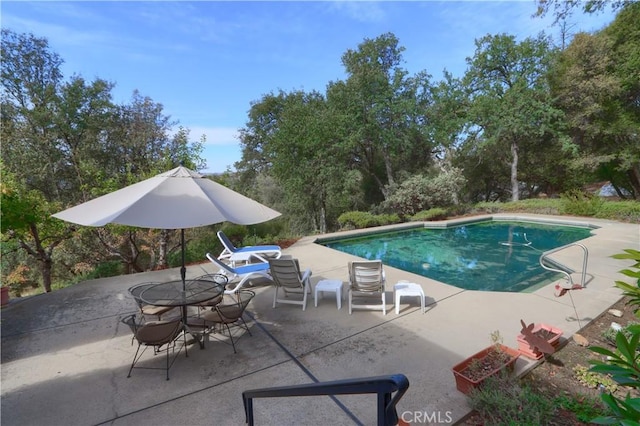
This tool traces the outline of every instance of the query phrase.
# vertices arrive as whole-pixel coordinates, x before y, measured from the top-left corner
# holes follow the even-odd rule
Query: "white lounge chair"
[[[236,279],[240,281],[231,288],[225,289],[224,294],[233,294],[240,290],[247,281],[253,278],[262,277],[271,281],[272,279],[268,272],[270,267],[268,263],[261,263],[249,264],[242,266],[234,267],[223,262],[209,253],[205,256],[213,263],[220,268],[219,273],[226,275],[229,279],[230,282]]]
[[[348,295],[349,307],[349,314],[351,314],[353,309],[371,309],[382,310],[383,314],[386,315],[385,284],[385,275],[382,262],[378,260],[372,261],[357,261],[349,262],[348,266],[349,270],[349,291]],[[356,304],[354,299],[373,299],[377,299],[377,304]]]
[[[310,278],[312,274],[311,269],[306,269],[302,274],[299,264],[298,259],[269,259],[270,271],[275,287],[273,303],[273,308],[276,308],[277,303],[284,303],[301,305],[303,312],[306,308],[307,296],[311,291],[311,287]],[[293,294],[302,295],[301,300],[298,299],[294,300],[288,298],[289,294]],[[279,289],[282,289],[283,297],[278,297]]]
[[[217,258],[221,260],[229,260],[233,266],[238,262],[248,263],[251,259],[256,259],[261,262],[268,263],[269,258],[273,258],[277,259],[281,257],[281,247],[274,245],[268,245],[248,246],[239,248],[235,247],[222,231],[218,231],[217,234],[224,248],[224,249]]]

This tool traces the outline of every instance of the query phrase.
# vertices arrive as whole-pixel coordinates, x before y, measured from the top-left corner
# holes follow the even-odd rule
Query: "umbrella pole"
[[[180,272],[181,273],[181,277],[183,284],[183,291],[186,291],[186,276],[185,255],[185,242],[184,229],[181,229],[181,248],[182,264]]]

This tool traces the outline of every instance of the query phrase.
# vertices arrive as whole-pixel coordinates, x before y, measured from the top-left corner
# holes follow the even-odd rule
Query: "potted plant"
[[[518,349],[521,354],[532,359],[537,360],[541,359],[546,354],[551,354],[556,351],[563,333],[562,330],[543,323],[536,324],[532,323],[528,325],[521,319],[522,331],[517,337],[518,345]]]
[[[502,344],[502,339],[498,331],[491,333],[492,345],[467,358],[453,367],[452,369],[456,382],[456,386],[459,391],[465,394],[469,394],[474,389],[480,387],[486,379],[503,371],[512,371],[520,353],[516,350]]]

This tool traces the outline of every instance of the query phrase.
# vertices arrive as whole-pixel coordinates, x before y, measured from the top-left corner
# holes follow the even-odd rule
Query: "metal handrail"
[[[382,426],[392,426],[398,424],[398,417],[396,409],[396,405],[408,389],[409,385],[408,378],[402,374],[341,380],[337,381],[306,384],[248,390],[242,393],[247,425],[254,426],[253,409],[253,398],[259,398],[330,395],[365,394],[377,394],[377,410],[378,418],[377,425]],[[397,393],[392,397],[393,392]]]
[[[574,286],[573,279],[570,273],[565,270],[556,268],[549,266],[545,265],[544,260],[559,265],[559,263],[551,259],[545,259],[550,255],[557,252],[561,251],[570,247],[577,246],[582,248],[584,252],[583,261],[582,273],[580,286],[584,287],[586,283],[587,268],[588,258],[588,249],[583,244],[577,243],[572,243],[560,247],[543,252],[540,257],[539,260],[540,265],[545,269],[551,271],[564,274],[570,284],[571,288]]]

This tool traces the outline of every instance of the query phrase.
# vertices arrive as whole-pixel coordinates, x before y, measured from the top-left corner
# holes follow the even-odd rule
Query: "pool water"
[[[561,275],[543,269],[538,263],[542,252],[588,238],[591,234],[591,228],[523,222],[498,222],[494,221],[469,224],[440,229],[419,228],[386,233],[370,234],[359,237],[321,242],[324,246],[371,260],[380,259],[384,264],[465,289],[490,291],[521,292],[558,279]]]

